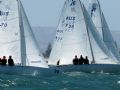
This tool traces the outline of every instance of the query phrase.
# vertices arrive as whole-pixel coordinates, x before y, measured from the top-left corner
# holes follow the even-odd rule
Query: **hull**
[[[42,68],[38,67],[24,66],[6,66],[8,65],[4,66],[0,65],[0,74],[8,74],[21,75],[30,75],[37,76],[35,75],[40,76],[48,76],[57,75],[61,73],[62,72],[58,69],[52,68]]]
[[[68,65],[54,66],[50,66],[50,68],[53,68],[60,69],[64,72],[81,72],[90,73],[97,72],[110,73],[120,73],[120,64],[92,64],[88,65]]]

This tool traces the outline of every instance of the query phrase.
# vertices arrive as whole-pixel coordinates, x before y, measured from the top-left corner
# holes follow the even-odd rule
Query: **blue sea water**
[[[95,73],[84,73],[76,72],[73,72],[69,73],[65,73],[61,75],[51,76],[33,76],[17,75],[13,75],[1,74],[0,77],[0,90],[120,90],[120,75],[114,74]]]

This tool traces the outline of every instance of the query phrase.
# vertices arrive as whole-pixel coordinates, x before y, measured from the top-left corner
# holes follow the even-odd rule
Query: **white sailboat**
[[[106,68],[112,65],[120,63],[119,62],[119,61],[115,59],[113,55],[109,51],[99,34],[94,25],[86,9],[80,0],[66,0],[65,5],[63,9],[59,24],[57,30],[56,38],[54,42],[53,48],[51,53],[49,61],[49,65],[56,65],[58,60],[60,61],[60,66],[57,68],[61,68],[64,71],[84,71],[88,72],[94,70],[96,71],[107,70]],[[88,56],[90,62],[95,62],[93,63],[95,64],[86,66],[87,65],[76,65],[78,66],[73,65],[73,59],[75,56],[76,54],[79,58],[80,55],[83,55],[83,57]],[[60,45],[60,47],[59,47],[55,45]],[[57,54],[57,51],[59,51],[59,54]],[[62,33],[57,31],[62,31]],[[58,36],[59,34],[60,36],[60,37]],[[100,66],[102,65],[103,67]],[[54,68],[56,67],[51,67]],[[115,69],[110,69],[113,70]],[[110,71],[109,69],[108,71]],[[60,38],[62,39],[59,39]]]
[[[89,11],[92,19],[101,37],[108,48],[112,53],[116,59],[120,60],[119,49],[118,49],[114,40],[111,33],[106,21],[103,13],[101,9],[100,4],[98,0],[89,0],[90,2],[89,7]]]
[[[15,64],[16,65],[12,67],[6,66],[0,66],[0,73],[6,73],[17,74],[15,73],[22,74],[48,74],[49,72],[49,76],[51,74],[54,74],[54,70],[56,73],[56,70],[50,69],[48,69],[48,65],[43,59],[41,54],[40,54],[38,46],[32,31],[31,27],[29,23],[23,7],[20,1],[21,0],[1,0],[0,3],[0,57],[5,56],[8,58],[10,56],[12,56]]]

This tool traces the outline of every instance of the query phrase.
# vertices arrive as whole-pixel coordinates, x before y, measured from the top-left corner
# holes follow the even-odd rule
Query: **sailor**
[[[14,66],[14,62],[11,55],[10,57],[9,55],[8,64],[10,66]]]
[[[77,54],[73,60],[73,64],[75,65],[78,65],[78,61]]]
[[[57,63],[58,67],[60,63],[60,60],[58,60]]]
[[[88,64],[89,66],[89,61],[87,55],[86,58],[84,60],[84,64]]]
[[[79,59],[79,65],[83,65],[84,63],[84,59],[82,55],[81,55]]]
[[[2,59],[0,57],[0,66],[2,63]]]
[[[2,62],[1,63],[2,65],[6,65],[7,61],[6,56],[3,56],[3,59],[1,60]]]

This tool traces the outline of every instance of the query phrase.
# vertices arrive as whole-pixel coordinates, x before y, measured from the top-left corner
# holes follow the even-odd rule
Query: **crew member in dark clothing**
[[[88,64],[89,66],[89,61],[87,55],[84,61],[84,64]]]
[[[6,65],[7,61],[6,57],[4,55],[2,61],[1,59],[2,62],[1,63],[2,65]]]
[[[0,66],[2,63],[2,59],[0,57]]]
[[[14,66],[14,62],[11,55],[10,57],[9,55],[8,64],[10,66]]]
[[[79,65],[83,65],[84,63],[84,59],[82,55],[81,55],[79,59]]]
[[[60,60],[58,60],[57,63],[58,67],[60,63]]]
[[[78,65],[78,59],[76,55],[74,59],[73,58],[73,63],[74,65]]]

